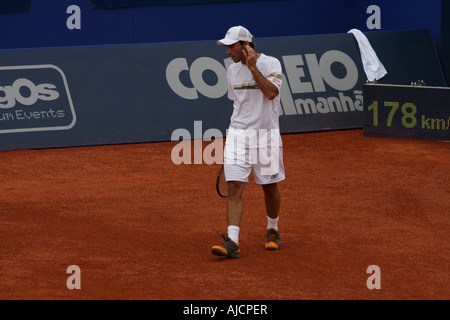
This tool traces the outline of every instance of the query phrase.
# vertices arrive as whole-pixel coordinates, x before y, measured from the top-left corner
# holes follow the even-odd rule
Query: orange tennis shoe
[[[265,249],[270,250],[276,250],[280,249],[281,245],[281,243],[280,234],[278,230],[274,229],[269,229],[266,234],[265,236],[266,236],[267,241],[265,245]]]
[[[225,233],[221,235],[220,235],[224,240],[225,242],[220,246],[214,246],[211,248],[211,252],[215,255],[220,256],[224,256],[230,258],[239,258],[240,256],[240,248],[239,243],[237,244],[230,239],[226,233]]]

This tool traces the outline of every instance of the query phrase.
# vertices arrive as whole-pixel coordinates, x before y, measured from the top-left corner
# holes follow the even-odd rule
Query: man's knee
[[[229,197],[237,196],[241,196],[244,188],[245,187],[245,183],[244,182],[236,181],[228,181],[228,189]]]
[[[270,184],[262,185],[263,190],[266,195],[269,196],[273,195],[277,195],[279,194],[278,185],[277,183],[274,183]]]

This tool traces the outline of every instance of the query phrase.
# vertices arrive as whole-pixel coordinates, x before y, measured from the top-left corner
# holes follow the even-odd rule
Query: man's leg
[[[238,181],[229,181],[228,184],[227,212],[227,217],[228,225],[238,226],[239,228],[243,213],[243,194],[245,183]]]
[[[265,200],[266,212],[268,217],[273,219],[277,219],[279,217],[280,205],[280,195],[277,182],[272,184],[267,184],[262,186],[264,192]]]
[[[227,234],[222,235],[226,243],[220,246],[215,246],[211,248],[212,253],[216,255],[229,257],[232,258],[239,258],[240,256],[239,237],[240,225],[243,213],[243,201],[242,197],[245,184],[244,182],[234,181],[230,181],[228,184],[227,211],[227,219],[228,223]]]
[[[280,195],[277,183],[262,185],[264,193],[266,210],[267,215],[268,223],[266,236],[267,240],[265,248],[269,250],[278,250],[281,245],[280,235],[278,229],[278,222],[280,207]]]

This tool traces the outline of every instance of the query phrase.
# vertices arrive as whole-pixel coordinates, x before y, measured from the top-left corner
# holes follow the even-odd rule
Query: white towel
[[[360,51],[363,67],[366,74],[367,78],[370,82],[383,78],[387,73],[387,72],[380,60],[378,58],[369,41],[365,35],[361,31],[357,29],[352,29],[347,33],[352,33],[357,41]]]

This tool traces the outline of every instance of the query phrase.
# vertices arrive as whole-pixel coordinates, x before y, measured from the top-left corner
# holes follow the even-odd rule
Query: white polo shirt
[[[256,66],[264,77],[272,83],[278,88],[279,93],[273,100],[269,100],[262,92],[253,78],[252,74],[248,67],[240,62],[231,64],[228,68],[227,72],[228,86],[228,98],[234,101],[233,106],[234,109],[231,118],[230,127],[227,133],[227,137],[231,137],[237,135],[244,130],[251,131],[267,130],[270,137],[270,130],[279,131],[280,96],[282,80],[282,69],[279,60],[261,53],[257,60]],[[281,137],[280,135],[278,141],[272,143],[269,138],[268,146],[282,145]]]

